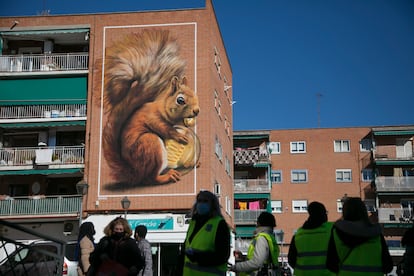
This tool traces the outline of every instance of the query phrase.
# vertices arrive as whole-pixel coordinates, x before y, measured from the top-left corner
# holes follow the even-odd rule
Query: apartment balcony
[[[5,148],[0,148],[0,171],[5,170],[19,170],[32,169],[38,165],[42,166],[47,165],[49,169],[58,168],[80,168],[84,167],[84,163],[85,147],[83,146],[67,146],[45,147],[27,147]]]
[[[413,219],[414,213],[413,209],[411,208],[379,208],[378,211],[378,219],[379,223],[386,223],[390,224],[400,223],[409,225],[411,227]],[[407,227],[401,226],[401,228],[405,228]]]
[[[8,219],[6,218],[27,216],[32,217],[43,216],[74,216],[79,217],[82,206],[82,195],[73,195],[71,196],[43,196],[21,197],[16,197],[0,196],[0,218]]]
[[[254,166],[267,166],[270,162],[270,156],[268,151],[267,150],[263,150],[241,149],[237,149],[233,151],[235,165]]]
[[[32,74],[41,74],[65,72],[67,73],[71,71],[77,73],[75,72],[83,71],[87,72],[88,66],[89,55],[86,51],[81,53],[64,53],[44,54],[4,55],[0,56],[0,76],[29,73]]]
[[[263,212],[268,211],[265,209],[258,209],[254,210],[234,210],[234,220],[235,224],[256,224],[257,220],[257,217]]]
[[[0,106],[0,123],[5,124],[32,122],[65,121],[82,120],[86,120],[86,104],[35,104],[31,105],[16,105]]]
[[[414,176],[404,176],[400,177],[392,176],[379,176],[375,178],[376,190],[378,192],[410,192],[414,191]]]
[[[270,193],[271,189],[270,188],[269,181],[266,179],[235,179],[234,182],[234,192],[237,193]]]

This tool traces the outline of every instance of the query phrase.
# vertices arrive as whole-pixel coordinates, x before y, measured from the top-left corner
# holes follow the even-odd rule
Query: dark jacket
[[[402,246],[406,247],[405,248],[404,259],[403,258],[404,268],[404,275],[414,275],[414,228],[409,228],[405,233],[401,241]]]
[[[137,245],[135,240],[129,237],[125,237],[117,241],[110,237],[103,237],[98,244],[95,249],[90,256],[91,267],[96,271],[104,259],[109,258],[124,266],[129,271],[128,275],[137,275],[138,271],[142,269],[144,265],[141,256],[140,251]],[[93,273],[90,275],[94,275]]]
[[[356,246],[362,245],[369,240],[376,237],[379,237],[381,242],[381,256],[382,272],[387,273],[391,272],[393,268],[393,262],[389,252],[388,247],[382,234],[379,225],[368,225],[360,221],[352,221],[340,220],[335,223],[333,228],[336,232],[340,240],[348,247],[352,249],[358,247]],[[340,262],[337,251],[336,246],[333,234],[330,239],[328,247],[327,260],[327,268],[333,272],[337,273],[340,268]]]

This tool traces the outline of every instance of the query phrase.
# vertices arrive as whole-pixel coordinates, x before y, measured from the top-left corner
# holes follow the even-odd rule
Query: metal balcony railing
[[[27,215],[33,216],[56,215],[74,215],[79,216],[81,212],[82,199],[82,195],[74,195],[70,196],[44,196],[22,197],[13,197],[3,196],[0,202],[0,217],[22,216]]]
[[[43,118],[45,122],[46,121],[65,118],[82,119],[83,116],[86,121],[86,104],[64,104],[42,105],[37,105],[36,105],[35,101],[33,105],[0,106],[0,120],[7,120],[8,123],[11,120],[35,119],[39,119]]]
[[[409,192],[414,190],[414,177],[412,176],[405,176],[399,177],[393,176],[387,177],[389,176],[378,176],[375,180],[376,188],[377,192]]]
[[[257,220],[257,217],[263,212],[268,211],[265,209],[259,209],[255,210],[234,210],[234,222],[237,224],[256,224]]]
[[[84,164],[85,146],[58,146],[56,147],[46,147],[42,148],[36,147],[25,148],[21,147],[11,148],[0,148],[0,169],[12,166],[29,166],[35,164],[47,165],[48,164]]]
[[[410,223],[413,221],[413,217],[414,213],[412,208],[378,208],[378,217],[379,223]]]
[[[271,189],[270,188],[269,181],[266,179],[235,179],[234,182],[234,192],[239,193],[269,193]]]
[[[233,151],[233,153],[235,165],[253,165],[259,163],[268,163],[270,162],[269,153],[267,150],[263,150],[241,149],[237,149]]]
[[[36,72],[61,71],[88,70],[88,63],[89,55],[86,51],[85,53],[70,53],[48,54],[41,54],[19,55],[4,55],[0,56],[0,73],[21,72]]]

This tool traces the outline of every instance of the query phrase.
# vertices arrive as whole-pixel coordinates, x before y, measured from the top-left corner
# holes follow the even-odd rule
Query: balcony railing
[[[266,179],[235,179],[234,182],[234,192],[239,193],[268,193],[270,192],[270,188],[269,181]]]
[[[4,55],[0,56],[0,73],[21,72],[37,72],[60,71],[65,71],[88,70],[88,65],[89,53],[64,53],[62,54],[41,54],[19,55]]]
[[[9,167],[20,166],[33,166],[34,164],[49,165],[58,165],[66,164],[64,165],[75,164],[84,164],[84,160],[85,146],[59,146],[55,147],[46,147],[42,148],[36,147],[24,148],[20,147],[14,148],[0,148],[0,169],[8,169]]]
[[[0,106],[0,120],[7,120],[8,123],[10,120],[35,119],[39,119],[44,118],[46,121],[65,118],[81,119],[84,117],[86,120],[86,104],[64,104],[42,105],[37,105],[34,103],[33,105],[7,106]]]
[[[378,217],[379,223],[410,223],[413,221],[413,217],[414,213],[412,208],[378,208]]]
[[[270,156],[268,151],[266,150],[241,149],[237,149],[233,151],[234,161],[236,165],[254,165],[258,163],[269,163],[270,161],[269,156]]]
[[[406,192],[413,191],[414,189],[414,177],[412,176],[404,176],[400,177],[390,176],[391,177],[383,176],[378,176],[375,180],[376,188],[377,192]]]
[[[0,217],[21,216],[28,215],[33,216],[56,215],[74,215],[79,216],[81,211],[82,199],[82,195],[74,195],[72,196],[49,196],[45,197],[40,196],[28,197],[6,197],[0,201]]]
[[[234,210],[234,222],[237,224],[256,224],[257,220],[257,217],[263,212],[268,210],[262,209],[258,209],[256,210]]]

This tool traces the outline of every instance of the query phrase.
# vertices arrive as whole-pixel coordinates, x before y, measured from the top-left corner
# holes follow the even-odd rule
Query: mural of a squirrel
[[[200,111],[197,94],[187,86],[187,80],[184,74],[186,62],[179,56],[179,45],[169,32],[164,30],[146,29],[138,33],[129,34],[122,40],[110,47],[106,48],[104,82],[105,87],[103,100],[104,110],[107,115],[107,120],[103,130],[103,145],[104,155],[116,183],[121,183],[125,187],[134,187],[142,185],[165,184],[176,182],[180,180],[181,175],[179,171],[171,168],[167,168],[167,154],[165,143],[167,139],[174,140],[181,144],[188,144],[188,139],[186,133],[177,131],[177,126],[182,126],[181,129],[188,129],[187,121],[193,121]]]

